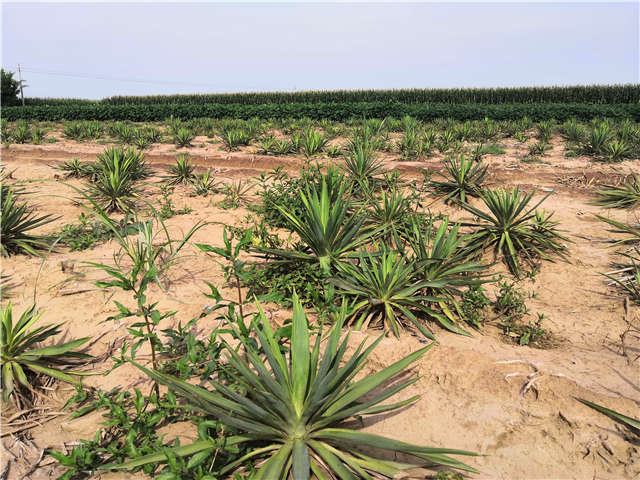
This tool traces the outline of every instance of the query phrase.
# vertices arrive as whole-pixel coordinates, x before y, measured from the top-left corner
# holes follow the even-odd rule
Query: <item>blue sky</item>
[[[3,3],[2,10],[2,67],[15,71],[19,62],[29,86],[25,91],[27,96],[99,98],[120,94],[141,95],[175,93],[331,89],[468,87],[626,83],[639,83],[639,3],[475,3],[337,4],[168,4]]]

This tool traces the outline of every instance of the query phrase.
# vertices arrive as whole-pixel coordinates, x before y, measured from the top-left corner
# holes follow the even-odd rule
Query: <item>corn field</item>
[[[312,91],[289,92],[252,92],[217,94],[160,95],[144,96],[115,96],[96,101],[76,99],[38,98],[27,99],[27,105],[82,105],[95,104],[118,105],[183,104],[235,104],[246,105],[308,103],[346,103],[395,102],[412,104],[431,103],[456,104],[551,103],[628,104],[640,102],[640,85],[634,84],[612,85],[535,87],[483,88],[415,89]]]

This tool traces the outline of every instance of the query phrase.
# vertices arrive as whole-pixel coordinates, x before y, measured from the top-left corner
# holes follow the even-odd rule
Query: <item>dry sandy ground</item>
[[[561,142],[556,139],[543,164],[523,164],[524,148],[516,142],[503,141],[507,154],[486,157],[494,181],[504,185],[520,185],[527,191],[538,188],[538,196],[554,190],[543,206],[555,213],[570,240],[570,262],[544,263],[534,282],[522,281],[523,287],[537,294],[527,302],[532,310],[549,316],[544,325],[554,335],[553,347],[543,350],[518,346],[504,340],[493,320],[471,339],[437,330],[438,344],[412,370],[423,378],[399,395],[399,399],[419,394],[421,400],[397,414],[366,419],[367,430],[413,443],[473,450],[484,455],[468,461],[482,473],[473,478],[510,479],[615,479],[640,477],[640,445],[624,440],[624,430],[614,422],[577,402],[574,397],[583,397],[635,417],[640,417],[640,358],[640,338],[627,336],[625,358],[619,338],[631,320],[640,323],[635,306],[625,313],[623,298],[604,284],[599,272],[609,271],[614,251],[603,241],[611,236],[594,215],[602,210],[589,204],[595,181],[614,181],[620,173],[640,172],[634,161],[611,166],[583,158],[565,158]],[[110,262],[116,246],[107,243],[91,250],[70,253],[61,248],[43,263],[40,259],[17,256],[3,260],[2,271],[14,276],[13,312],[20,312],[31,303],[36,287],[39,307],[45,309],[42,322],[65,322],[71,336],[99,338],[90,350],[93,355],[103,355],[126,336],[126,323],[102,322],[116,311],[114,299],[131,306],[131,298],[121,292],[104,292],[91,284],[104,276],[82,262]],[[152,293],[163,311],[180,311],[165,327],[196,317],[209,302],[203,295],[206,280],[223,287],[224,281],[219,268],[193,249],[170,271],[171,283],[167,293],[156,288]],[[9,436],[3,438],[3,462],[12,461],[9,478],[18,480],[46,448],[62,449],[79,439],[92,437],[102,419],[99,413],[73,420],[62,414],[28,432],[36,448],[21,452]],[[17,179],[54,180],[59,173],[52,165],[75,156],[90,160],[104,145],[61,142],[42,146],[16,145],[2,151],[2,163],[7,165]],[[252,176],[277,164],[297,170],[303,159],[260,156],[248,150],[227,154],[205,143],[189,150],[198,165],[220,169],[219,176],[227,179]],[[194,209],[192,214],[174,217],[167,222],[174,234],[188,230],[198,219],[240,225],[248,210],[224,210],[212,205],[212,198],[192,198],[186,189],[178,188],[173,197],[176,208],[188,205]],[[74,191],[59,182],[33,183],[33,199],[43,211],[62,216],[48,230],[76,220],[82,209],[73,203]],[[424,345],[408,334],[399,340],[387,337],[375,352],[367,371],[375,371]],[[86,383],[107,390],[115,386],[131,387],[141,379],[131,368],[123,367],[108,376],[90,376]],[[400,162],[390,154],[383,155],[387,168],[400,170],[408,180],[420,178],[419,168],[441,168],[439,157],[419,162]],[[172,163],[175,154],[165,145],[154,146],[147,154],[161,176],[164,164]],[[222,225],[213,223],[199,231],[193,241],[220,244]],[[46,456],[28,479],[53,478],[60,472]],[[58,409],[73,392],[63,384],[50,393],[53,408]],[[268,304],[268,313],[276,323],[288,317],[288,312]],[[168,432],[186,439],[195,437],[186,426],[175,425]],[[605,213],[619,220],[635,220],[633,212],[619,211]],[[217,324],[207,317],[198,325],[204,337]],[[95,478],[112,479],[133,477],[126,474],[104,474]],[[73,272],[61,272],[62,259],[74,264]],[[93,366],[98,373],[111,363],[107,361]],[[148,192],[158,198],[158,187],[148,186]],[[463,212],[452,209],[454,219],[464,216]],[[437,210],[445,208],[437,201],[430,208]],[[367,334],[355,333],[354,344]],[[233,291],[223,288],[222,292],[232,298]]]

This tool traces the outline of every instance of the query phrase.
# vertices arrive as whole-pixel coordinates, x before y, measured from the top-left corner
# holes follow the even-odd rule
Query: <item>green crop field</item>
[[[135,96],[115,96],[96,101],[75,99],[37,98],[27,99],[27,105],[73,105],[96,104],[122,105],[177,104],[235,104],[246,105],[308,103],[359,103],[398,102],[402,103],[489,104],[518,103],[574,103],[607,104],[636,103],[640,102],[640,85],[630,84],[628,85],[609,85],[550,87],[484,88],[420,89],[374,90],[303,91],[299,92],[251,92],[220,94],[198,94]]]
[[[383,118],[389,116],[398,118],[408,115],[421,120],[429,120],[439,118],[450,118],[458,120],[470,120],[488,118],[496,120],[511,120],[526,117],[537,121],[550,119],[563,120],[570,118],[589,119],[601,117],[640,120],[640,104],[533,103],[511,104],[416,104],[371,102],[361,103],[306,103],[242,105],[238,104],[158,104],[138,105],[134,104],[118,105],[97,104],[85,105],[55,105],[47,106],[7,107],[3,109],[3,118],[12,121],[21,119],[32,120],[107,120],[156,121],[171,117],[186,119],[206,117],[211,118],[301,118],[306,117],[314,119],[345,120],[352,118]]]

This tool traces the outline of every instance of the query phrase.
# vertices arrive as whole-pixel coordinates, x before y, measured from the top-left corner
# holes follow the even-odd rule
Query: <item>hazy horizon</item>
[[[2,9],[2,67],[15,72],[18,62],[22,66],[26,97],[63,97],[96,99],[117,95],[145,95],[320,90],[549,86],[639,83],[638,2],[616,3],[498,3],[448,4],[436,3],[402,4],[157,4],[3,4]]]

